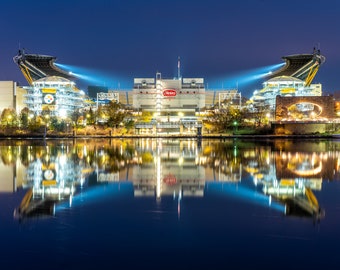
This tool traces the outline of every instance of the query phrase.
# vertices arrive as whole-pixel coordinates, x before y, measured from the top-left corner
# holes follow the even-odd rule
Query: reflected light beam
[[[113,195],[126,194],[126,193],[133,194],[133,183],[110,183],[108,184],[103,184],[92,187],[87,187],[83,188],[80,192],[76,192],[74,196],[70,200],[60,203],[59,202],[55,208],[55,211],[62,211],[62,210],[81,206],[96,203],[107,199],[112,197]]]
[[[269,207],[274,209],[280,212],[285,213],[285,206],[271,199],[271,196],[269,197],[263,194],[248,188],[243,187],[239,185],[222,183],[207,183],[208,186],[210,191],[220,192],[221,193],[231,195],[231,196],[239,198],[265,207]]]

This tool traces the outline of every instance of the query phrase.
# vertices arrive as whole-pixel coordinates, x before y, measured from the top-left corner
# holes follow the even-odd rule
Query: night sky
[[[326,62],[322,65],[313,82],[322,83],[324,94],[333,94],[340,89],[340,0],[287,0],[283,1],[267,0],[175,0],[169,1],[141,0],[53,0],[22,1],[18,0],[3,0],[0,4],[0,80],[12,80],[27,86],[26,80],[12,58],[17,54],[19,48],[25,49],[27,53],[57,56],[57,63],[86,68],[90,73],[103,75],[102,84],[111,88],[131,88],[135,77],[155,77],[156,72],[161,72],[163,78],[174,78],[177,74],[177,61],[180,56],[181,75],[188,78],[204,77],[207,88],[229,88],[238,87],[243,96],[250,97],[255,89],[261,88],[262,81],[259,80],[248,86],[237,79],[238,74],[248,74],[255,69],[284,62],[282,56],[304,53],[312,53],[315,46],[326,58]],[[86,87],[84,82],[77,82],[79,87]]]

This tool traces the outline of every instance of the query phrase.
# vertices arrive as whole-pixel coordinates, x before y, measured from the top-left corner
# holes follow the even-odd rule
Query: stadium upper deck
[[[300,54],[285,56],[281,58],[287,63],[282,68],[270,74],[266,79],[271,79],[275,77],[288,76],[296,78],[304,81],[306,86],[309,86],[314,78],[321,64],[325,63],[325,57],[319,53],[321,51],[314,48],[313,54]]]
[[[23,74],[30,85],[35,81],[42,78],[49,76],[57,76],[73,80],[76,78],[67,72],[60,69],[54,65],[56,57],[46,55],[30,54],[26,54],[23,50],[19,50],[18,55],[13,57],[14,62],[18,65]]]

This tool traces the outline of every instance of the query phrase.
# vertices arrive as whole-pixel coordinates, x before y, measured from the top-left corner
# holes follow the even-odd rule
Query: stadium
[[[44,111],[51,116],[56,116],[63,117],[70,116],[75,111],[84,108],[84,93],[77,88],[74,81],[75,77],[71,74],[55,66],[56,57],[46,55],[30,54],[26,54],[24,50],[19,50],[18,54],[13,59],[20,69],[30,86],[24,87],[27,91],[24,95],[24,103],[31,112],[36,115],[41,115]]]
[[[267,79],[263,84],[263,88],[260,90],[255,90],[252,97],[249,100],[247,104],[251,108],[267,107],[269,110],[274,111],[276,103],[276,96],[322,96],[322,84],[311,84],[320,67],[325,61],[325,57],[319,53],[321,51],[314,48],[313,54],[300,54],[281,57],[285,61],[285,65],[280,69],[270,74],[265,78]]]
[[[199,133],[202,127],[201,116],[206,110],[219,109],[227,104],[241,108],[245,106],[254,110],[266,108],[274,112],[276,104],[276,97],[322,96],[322,84],[311,84],[319,68],[325,61],[325,57],[320,54],[320,50],[314,49],[312,54],[298,54],[281,57],[285,62],[284,66],[276,71],[267,73],[262,90],[256,90],[253,95],[246,103],[242,102],[241,93],[236,89],[216,90],[206,89],[204,78],[182,78],[180,71],[180,62],[178,62],[178,76],[170,79],[162,78],[162,74],[157,72],[155,77],[139,78],[134,78],[133,89],[121,90],[89,86],[88,96],[76,87],[77,77],[69,71],[64,70],[56,66],[56,57],[52,56],[35,54],[26,54],[22,49],[13,59],[22,72],[29,85],[25,88],[24,105],[36,114],[41,114],[44,109],[49,111],[55,116],[69,115],[76,110],[97,109],[99,104],[104,104],[112,100],[119,102],[140,115],[146,112],[152,115],[152,123],[137,123],[135,128],[138,134],[183,133]]]

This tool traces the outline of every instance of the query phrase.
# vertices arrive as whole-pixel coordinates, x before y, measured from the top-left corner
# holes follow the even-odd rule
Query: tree
[[[78,109],[78,110],[73,111],[70,118],[71,118],[73,124],[77,126],[79,122],[80,123],[83,123],[84,117],[82,112],[80,112],[82,111]]]
[[[28,128],[29,130],[33,132],[37,132],[39,131],[41,127],[43,127],[45,123],[44,122],[43,118],[41,116],[37,115],[36,115],[29,121]]]
[[[228,107],[221,109],[212,111],[209,117],[205,122],[205,127],[209,127],[214,126],[217,132],[221,132],[234,129],[236,123],[237,127],[238,126],[242,124],[243,116],[243,114],[241,110],[237,107],[233,106],[228,106]]]
[[[93,112],[92,108],[90,108],[89,111],[86,112],[86,123],[87,125],[91,125],[95,124],[96,118],[96,114],[97,113]]]
[[[1,116],[1,125],[3,126],[10,127],[14,127],[18,126],[18,118],[15,110],[14,109],[6,108],[2,111]]]
[[[267,117],[268,116],[266,115],[271,113],[269,105],[262,105],[264,106],[260,106],[253,109],[255,110],[251,113],[251,117],[253,120],[255,128],[262,127],[266,124]]]
[[[22,109],[19,116],[19,120],[22,128],[25,129],[27,129],[29,125],[30,117],[31,112],[30,111],[28,107],[26,107]]]
[[[117,128],[129,114],[129,113],[126,112],[122,104],[115,101],[110,101],[110,103],[109,104],[105,106],[106,116],[107,114],[108,119],[107,123],[109,127],[113,127]]]
[[[153,116],[152,113],[147,111],[143,111],[141,117],[141,121],[144,122],[149,122],[151,121]]]

